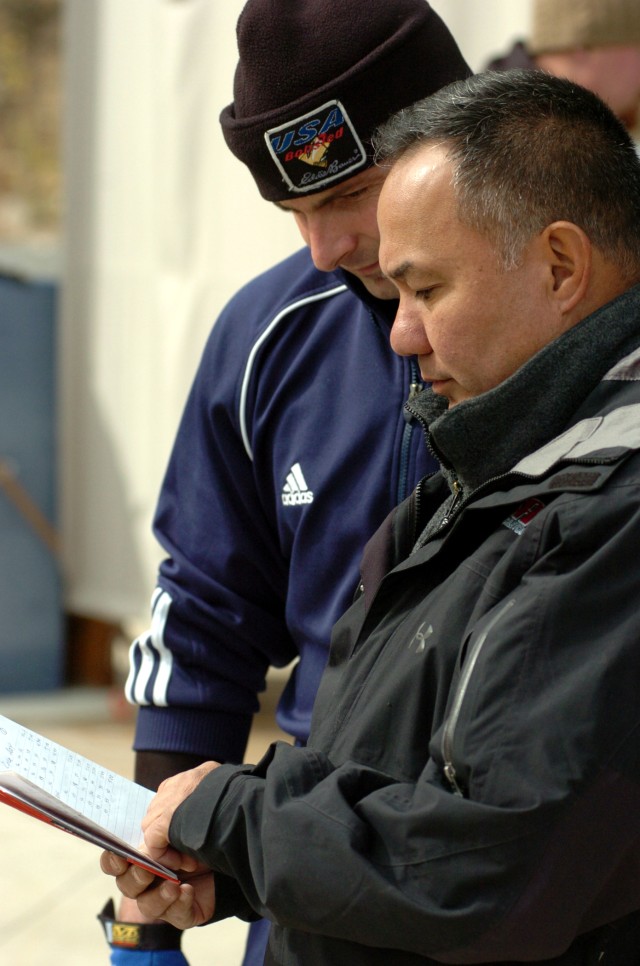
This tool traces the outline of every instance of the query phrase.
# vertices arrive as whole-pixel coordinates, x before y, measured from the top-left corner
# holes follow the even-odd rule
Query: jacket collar
[[[374,318],[386,333],[390,332],[398,307],[398,300],[394,299],[384,300],[373,296],[356,276],[341,269],[337,269],[333,273],[340,282],[346,285],[359,300],[367,306]]]

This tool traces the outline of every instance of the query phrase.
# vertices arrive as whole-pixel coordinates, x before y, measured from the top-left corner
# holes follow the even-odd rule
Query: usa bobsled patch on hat
[[[471,72],[448,28],[426,0],[250,0],[246,0],[236,26],[239,58],[233,80],[233,101],[219,114],[223,135],[231,152],[248,167],[264,199],[277,202],[333,186],[374,164],[373,133],[390,115]]]
[[[338,178],[349,177],[367,162],[367,153],[343,105],[337,100],[329,100],[314,110],[265,132],[265,141],[272,157],[289,189],[295,192],[305,192],[317,190],[321,182],[323,187]]]

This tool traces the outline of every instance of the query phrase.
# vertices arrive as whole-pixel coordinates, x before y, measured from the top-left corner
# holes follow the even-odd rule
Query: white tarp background
[[[208,331],[220,308],[241,284],[300,245],[292,219],[261,199],[247,171],[226,149],[219,128],[218,113],[231,99],[236,54],[235,24],[244,0],[66,0],[66,215],[60,343],[61,390],[60,491],[67,610],[117,621],[144,623],[160,554],[150,531],[153,508],[180,413]],[[527,30],[528,0],[434,0],[433,5],[449,25],[474,70]]]

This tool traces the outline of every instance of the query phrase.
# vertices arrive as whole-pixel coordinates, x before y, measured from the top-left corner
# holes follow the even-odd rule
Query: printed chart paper
[[[155,793],[54,742],[0,715],[0,801],[116,853],[162,877],[176,879],[177,875],[138,850],[143,838],[140,824]]]

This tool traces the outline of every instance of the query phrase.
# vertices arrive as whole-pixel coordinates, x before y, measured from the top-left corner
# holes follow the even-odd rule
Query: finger
[[[157,795],[151,802],[142,820],[141,825],[143,831],[151,824],[157,821],[165,814],[166,808],[166,800],[164,797],[160,800],[159,796]]]
[[[156,854],[158,850],[166,850],[169,844],[168,837],[168,830],[169,824],[168,820],[163,817],[159,817],[146,824],[143,823],[144,842],[146,847],[151,854]]]
[[[149,854],[163,865],[168,868],[181,873],[193,873],[198,871],[202,871],[207,868],[194,857],[185,853],[182,853],[171,847],[165,849],[158,855],[149,849]]]
[[[102,871],[108,875],[117,876],[126,872],[128,868],[129,864],[126,859],[113,853],[105,850],[101,855],[100,860],[100,866]]]
[[[136,865],[127,865],[127,871],[116,877],[116,884],[121,893],[129,898],[136,899],[151,886],[157,882],[157,877],[153,874]]]
[[[180,885],[170,882],[165,882],[157,888],[146,892],[138,898],[138,907],[145,916],[155,918],[160,918],[170,923],[180,929],[187,929],[199,924],[194,908],[194,892],[192,886],[184,884]]]
[[[186,873],[200,873],[203,871],[208,870],[208,867],[202,863],[196,858],[185,853],[176,853],[179,857],[180,864],[179,869]]]
[[[157,862],[169,869],[179,872],[192,873],[199,870],[202,871],[207,868],[195,858],[185,853],[180,852],[171,846],[158,849],[151,848],[145,843],[142,850]]]

